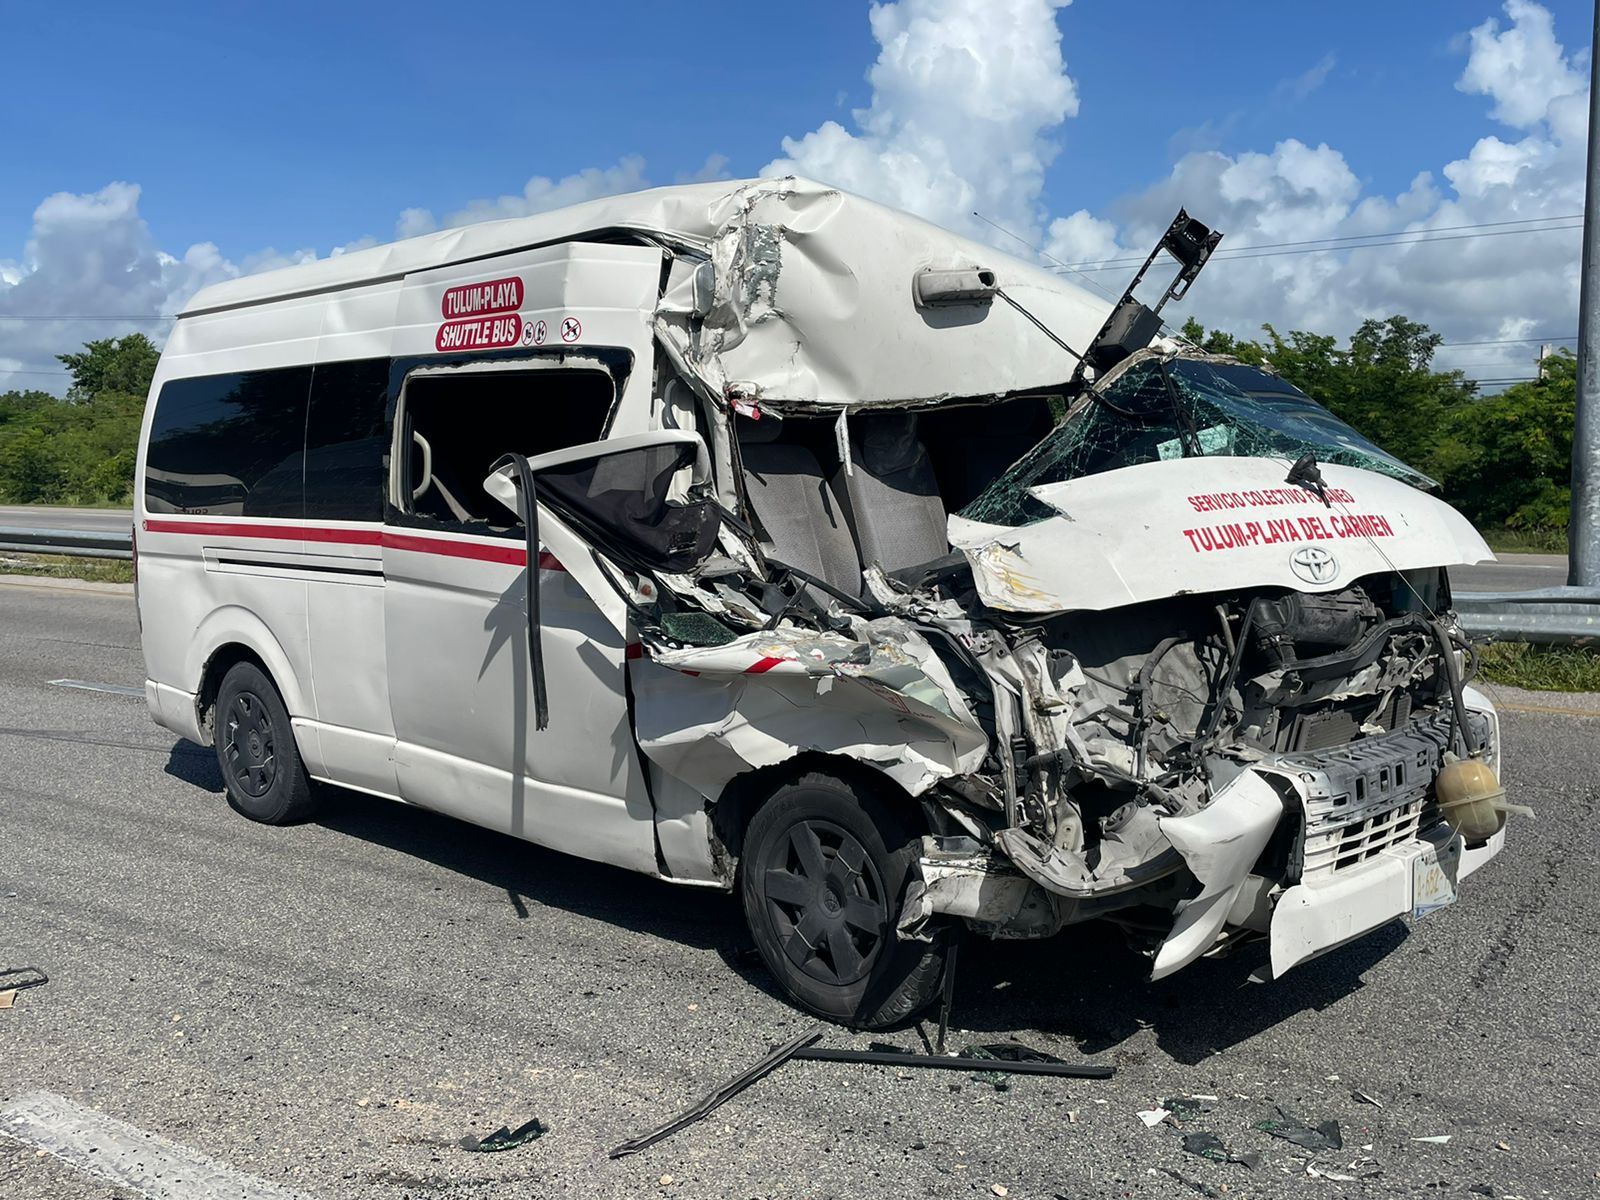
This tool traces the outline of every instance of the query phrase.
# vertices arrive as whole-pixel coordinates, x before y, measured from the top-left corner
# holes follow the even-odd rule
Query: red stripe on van
[[[337,544],[380,545],[382,531],[374,528],[352,529],[291,525],[271,525],[148,519],[143,523],[147,532],[190,534],[281,540],[298,540]]]
[[[746,669],[745,673],[763,673],[789,660],[775,657],[763,657]]]
[[[377,546],[411,552],[499,563],[521,567],[526,565],[526,550],[516,545],[451,540],[402,534],[374,528],[347,529],[313,526],[244,524],[223,522],[157,520],[144,521],[144,529],[149,532],[279,540],[296,540],[326,544]],[[539,563],[540,570],[565,570],[551,553],[540,552]]]

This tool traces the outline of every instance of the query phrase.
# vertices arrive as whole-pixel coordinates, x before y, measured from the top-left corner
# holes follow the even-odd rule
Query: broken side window
[[[599,369],[562,369],[541,364],[518,369],[487,371],[468,368],[410,375],[403,391],[399,509],[414,518],[443,524],[506,527],[507,510],[484,491],[483,481],[503,454],[514,451],[528,457],[600,440],[617,393],[611,375]]]
[[[1012,526],[1028,524],[1054,515],[1055,510],[1032,496],[1030,489],[1143,463],[1203,455],[1275,458],[1289,462],[1310,451],[1321,461],[1369,469],[1426,490],[1435,482],[1385,452],[1286,381],[1250,366],[1197,360],[1151,358],[1133,365],[1100,390],[1083,399],[1051,433],[959,513],[970,520]]]

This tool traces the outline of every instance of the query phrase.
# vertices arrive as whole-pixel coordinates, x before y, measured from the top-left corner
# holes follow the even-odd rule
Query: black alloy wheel
[[[881,1028],[910,1018],[933,998],[940,983],[949,930],[936,925],[931,940],[901,940],[896,926],[921,853],[920,814],[913,801],[862,772],[843,777],[816,770],[798,771],[786,782],[779,783],[749,821],[742,848],[738,887],[747,922],[765,965],[790,999],[825,1018],[859,1028]]]
[[[277,762],[274,751],[274,735],[270,718],[266,714],[263,701],[253,692],[242,690],[235,694],[224,719],[222,735],[222,761],[226,764],[230,783],[251,797],[258,798],[268,793],[277,775]]]
[[[240,814],[261,823],[286,825],[312,816],[319,798],[301,760],[286,705],[271,678],[255,662],[241,661],[229,668],[218,690],[213,718],[214,744],[229,804]]]
[[[800,819],[789,827],[784,837],[771,840],[766,849],[763,884],[768,911],[789,961],[812,978],[832,986],[849,985],[866,977],[882,948],[885,930],[891,926],[882,878],[860,841],[846,829],[823,819]]]

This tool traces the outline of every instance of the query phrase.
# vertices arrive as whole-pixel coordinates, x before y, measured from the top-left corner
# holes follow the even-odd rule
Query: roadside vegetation
[[[1499,642],[1479,647],[1481,659],[1481,677],[1488,682],[1532,690],[1572,692],[1600,692],[1600,652],[1586,647],[1542,646],[1516,642]]]

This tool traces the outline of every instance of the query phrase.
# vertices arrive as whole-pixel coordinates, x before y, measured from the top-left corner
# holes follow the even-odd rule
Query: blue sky
[[[367,238],[392,239],[403,211],[422,207],[446,221],[479,200],[521,195],[530,178],[611,171],[586,190],[668,183],[706,172],[753,175],[830,119],[843,130],[803,149],[799,167],[955,225],[977,204],[1063,254],[1091,255],[1147,245],[1149,228],[1174,197],[1228,229],[1237,246],[1303,227],[1318,237],[1464,219],[1441,172],[1488,137],[1563,145],[1554,107],[1512,125],[1489,114],[1526,76],[1484,59],[1494,78],[1474,95],[1457,86],[1472,52],[1467,31],[1493,19],[1498,31],[1551,28],[1558,47],[1541,69],[1570,79],[1541,93],[1535,107],[1587,72],[1588,0],[1352,0],[1341,5],[1102,0],[901,0],[876,28],[864,3],[797,5],[623,3],[288,3],[169,3],[139,7],[98,3],[0,6],[9,62],[0,118],[0,286],[39,272],[28,247],[43,227],[35,209],[60,192],[88,198],[117,180],[138,185],[133,219],[165,256],[211,242],[228,271]],[[993,76],[1021,81],[1001,114],[936,71],[919,76],[918,55],[963,48],[952,29],[971,30],[969,50]],[[1253,306],[1220,308],[1216,320],[1251,330],[1262,319],[1336,320],[1333,308],[1295,303],[1293,280]],[[1262,166],[1297,216],[1242,205],[1217,175],[1225,162]],[[1450,336],[1562,323],[1562,300],[1523,318],[1487,310],[1453,315]],[[1349,294],[1351,311],[1407,302],[1439,320],[1451,315],[1437,292]],[[1480,195],[1467,220],[1531,213],[1522,175],[1492,205]],[[986,144],[1055,156],[1038,174],[1006,178],[1012,157],[983,159]],[[886,174],[907,153],[935,158],[927,189]],[[1543,214],[1571,205],[1571,178],[1542,182]],[[852,115],[875,99],[890,132],[874,137]],[[0,341],[0,375],[42,351]],[[1436,202],[1403,199],[1418,172],[1433,172]],[[1290,140],[1328,157],[1296,168],[1281,148]],[[1067,90],[1037,107],[1035,81]],[[885,41],[901,16],[899,51]]]

